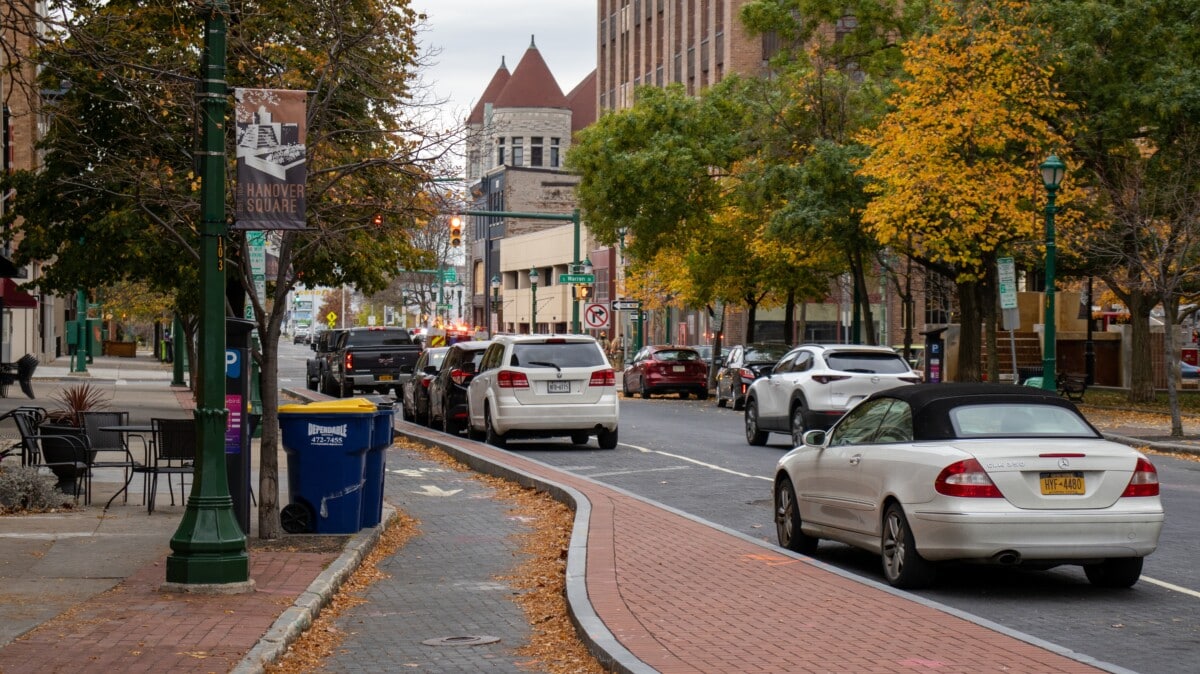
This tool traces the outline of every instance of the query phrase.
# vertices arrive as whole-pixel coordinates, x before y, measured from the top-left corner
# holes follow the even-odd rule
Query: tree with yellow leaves
[[[980,380],[981,327],[986,320],[990,342],[994,345],[996,293],[995,262],[1015,247],[1037,239],[1040,227],[1035,210],[1045,197],[1036,167],[1052,149],[1062,153],[1067,143],[1052,123],[1068,105],[1051,82],[1052,72],[1027,28],[1027,3],[1011,0],[992,2],[969,0],[936,4],[937,27],[931,34],[908,42],[903,47],[905,75],[891,101],[893,108],[876,128],[861,137],[872,150],[859,172],[873,181],[867,189],[873,196],[862,218],[879,242],[907,252],[929,270],[951,279],[959,289],[962,334],[956,378],[964,382]]]

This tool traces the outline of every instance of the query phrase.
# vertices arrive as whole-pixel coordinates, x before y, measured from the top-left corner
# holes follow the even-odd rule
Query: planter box
[[[132,358],[136,356],[136,352],[137,342],[103,341],[103,355]]]

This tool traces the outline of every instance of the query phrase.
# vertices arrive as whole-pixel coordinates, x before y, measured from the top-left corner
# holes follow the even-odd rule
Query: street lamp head
[[[584,274],[592,274],[594,269],[593,265],[589,258],[585,258],[582,264]]]
[[[535,284],[537,283],[538,279],[538,273],[536,267],[531,267],[529,274],[530,281]]]
[[[1066,166],[1057,156],[1052,154],[1039,166],[1045,188],[1049,192],[1054,192],[1058,190],[1065,175]]]
[[[494,290],[498,290],[500,287],[500,279],[498,275],[492,275],[490,282],[490,287]]]

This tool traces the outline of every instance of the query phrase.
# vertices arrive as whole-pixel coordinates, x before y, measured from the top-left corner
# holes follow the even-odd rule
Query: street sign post
[[[558,283],[563,284],[593,284],[595,280],[594,274],[560,274],[559,277]]]
[[[635,311],[639,309],[641,304],[640,300],[626,299],[621,299],[612,301],[612,309],[615,311]]]
[[[583,313],[585,322],[588,328],[593,329],[603,329],[609,326],[609,318],[610,314],[608,306],[602,303],[587,303]]]

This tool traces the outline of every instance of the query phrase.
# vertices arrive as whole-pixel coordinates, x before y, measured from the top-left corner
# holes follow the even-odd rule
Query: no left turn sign
[[[588,328],[594,329],[607,328],[609,324],[609,309],[605,304],[595,303],[590,303],[585,306],[584,315],[584,321]]]

